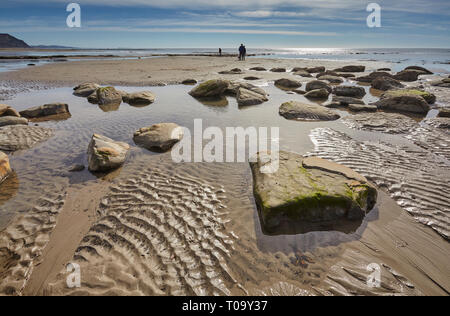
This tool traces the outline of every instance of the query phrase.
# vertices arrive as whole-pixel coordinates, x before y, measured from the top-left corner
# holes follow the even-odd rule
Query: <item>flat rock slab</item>
[[[393,111],[400,112],[406,112],[420,114],[425,115],[431,110],[429,105],[422,96],[414,95],[400,95],[402,96],[389,97],[383,98],[379,101],[374,104],[380,109]]]
[[[317,229],[321,230],[321,223],[332,225],[342,220],[360,222],[371,209],[375,206],[377,198],[377,191],[374,186],[369,183],[365,177],[346,167],[333,162],[314,157],[306,158],[294,153],[279,152],[279,169],[274,173],[261,173],[262,168],[268,164],[263,155],[259,155],[256,162],[250,163],[254,181],[254,193],[260,212],[264,228],[270,232],[275,232],[280,225],[289,224],[299,227],[301,232],[308,232]]]
[[[89,145],[88,152],[88,160],[89,170],[93,172],[104,172],[116,169],[122,166],[126,159],[127,154],[129,149],[130,148],[128,144],[122,142],[118,142],[104,136],[98,134],[94,134]]]
[[[142,128],[134,134],[134,140],[136,144],[145,148],[149,150],[160,152],[161,151],[166,151],[170,150],[173,146],[183,138],[184,134],[183,129],[175,123],[159,123],[161,124],[156,124],[150,127]]]
[[[64,114],[70,114],[68,105],[64,103],[50,103],[52,104],[47,104],[40,106],[30,108],[26,110],[20,112],[20,115],[26,118],[32,119]]]
[[[1,117],[0,118],[0,127],[11,125],[28,125],[28,120],[25,118],[18,117],[14,116],[3,116]]]
[[[27,149],[31,148],[37,144],[46,140],[53,136],[53,130],[46,128],[34,126],[16,125],[8,125],[10,126],[0,127],[0,150],[9,151],[14,151]]]
[[[279,114],[287,119],[294,120],[317,121],[331,121],[339,119],[340,115],[324,107],[315,104],[311,104],[303,103],[295,101],[285,102],[287,103],[282,104],[279,110]]]
[[[348,107],[349,110],[355,112],[376,112],[378,108],[374,105],[369,105],[363,104],[365,105],[357,104],[350,104]]]
[[[352,128],[361,130],[381,132],[389,134],[404,134],[409,132],[418,126],[417,122],[407,116],[401,114],[381,112],[375,113],[363,113],[355,115],[348,116],[342,119],[343,123]]]

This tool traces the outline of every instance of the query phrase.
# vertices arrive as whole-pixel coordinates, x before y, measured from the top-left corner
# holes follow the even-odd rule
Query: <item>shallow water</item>
[[[407,190],[411,188],[407,172],[395,164],[393,177],[389,172],[390,164],[383,165],[384,149],[376,144],[383,142],[390,144],[388,153],[400,149],[407,155],[406,147],[425,152],[405,137],[350,128],[340,120],[332,122],[306,122],[288,121],[278,115],[280,103],[293,100],[306,101],[302,95],[288,93],[273,86],[261,83],[269,95],[269,102],[251,107],[239,108],[235,98],[229,97],[223,105],[205,105],[188,95],[190,86],[151,87],[157,98],[154,104],[144,107],[135,107],[122,103],[120,107],[106,108],[88,103],[86,99],[73,96],[71,88],[62,88],[18,94],[9,104],[18,110],[53,102],[69,103],[71,119],[37,123],[42,127],[54,128],[55,136],[29,150],[14,153],[10,156],[11,164],[17,174],[0,187],[5,194],[0,200],[0,229],[4,229],[16,214],[29,214],[28,223],[43,223],[41,239],[45,240],[49,231],[56,225],[55,218],[62,207],[69,186],[87,186],[98,181],[112,184],[111,191],[104,199],[99,209],[100,220],[85,237],[75,255],[75,259],[89,266],[92,271],[102,268],[104,260],[117,263],[109,267],[111,272],[100,281],[93,277],[93,283],[100,286],[93,293],[104,294],[110,290],[118,294],[133,293],[134,281],[128,284],[114,280],[117,271],[128,270],[133,263],[137,268],[126,273],[132,275],[147,275],[143,282],[146,287],[135,292],[142,294],[252,294],[262,291],[257,285],[268,266],[278,261],[283,262],[283,268],[271,268],[274,276],[266,280],[267,286],[302,275],[303,284],[317,284],[323,276],[325,262],[316,262],[317,257],[305,255],[321,247],[332,247],[330,258],[341,255],[340,245],[360,238],[370,222],[378,220],[378,205],[367,217],[355,233],[319,232],[293,236],[267,236],[263,234],[252,194],[252,181],[248,163],[173,163],[169,154],[157,154],[135,146],[132,135],[139,128],[162,122],[173,122],[193,130],[194,119],[203,118],[203,127],[216,126],[225,131],[225,127],[280,127],[279,149],[305,154],[313,152],[347,164],[349,160],[345,155],[365,141],[375,145],[370,153],[377,153],[375,158],[361,150],[358,154],[359,164],[350,159],[350,165],[379,184],[384,182],[395,188],[392,178],[401,175],[403,188],[386,190],[406,210],[412,213],[421,222],[431,226],[444,236],[448,233],[449,213],[441,208],[448,200],[448,183],[442,170],[448,169],[448,160],[427,159],[432,175],[436,175],[435,183],[446,186],[442,198],[436,198],[435,185],[428,190],[422,190],[416,184],[419,173],[413,175],[413,196],[425,192],[424,200],[416,201]],[[88,170],[78,173],[67,172],[73,164],[87,164],[86,152],[92,133],[98,133],[133,146],[124,167],[108,175],[93,175]],[[411,160],[415,165],[423,162],[423,155],[415,153],[398,161],[400,165]],[[317,132],[323,130],[346,134],[348,138],[341,138]],[[105,282],[106,277],[112,285],[103,292],[99,283]],[[106,250],[105,245],[117,242],[114,254]],[[127,92],[139,91],[143,88],[116,87]],[[190,237],[183,236],[187,229],[197,232]],[[151,254],[156,261],[138,259]],[[388,168],[380,177],[376,172],[380,168]],[[195,252],[184,252],[185,247],[195,247]],[[58,283],[50,293],[62,291]],[[250,262],[259,262],[249,273]],[[424,218],[431,218],[435,225],[424,222]],[[166,238],[169,243],[165,248],[160,243]],[[337,111],[344,117],[351,114],[344,111]],[[94,249],[98,256],[93,256],[87,249]],[[373,100],[374,96],[368,94],[365,101]],[[152,202],[145,202],[145,196],[152,197]],[[144,239],[143,232],[153,233]],[[185,208],[190,202],[197,207]],[[380,203],[389,198],[383,194]],[[243,280],[251,278],[247,287]],[[372,158],[378,160],[380,164],[374,164]],[[427,208],[420,212],[424,202]],[[399,284],[398,293],[404,292]],[[243,251],[247,256],[235,254]],[[336,150],[326,151],[327,146]],[[108,227],[117,227],[112,232]],[[41,214],[46,214],[44,222]]]

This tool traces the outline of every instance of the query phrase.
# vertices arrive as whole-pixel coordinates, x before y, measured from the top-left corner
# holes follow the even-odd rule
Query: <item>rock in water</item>
[[[259,89],[252,90],[242,87],[241,86],[238,90],[236,98],[239,106],[249,106],[254,105],[261,104],[267,101],[268,101],[267,95],[266,94],[263,90],[258,88]]]
[[[4,116],[13,117],[20,117],[20,114],[14,109],[9,106],[4,104],[0,104],[0,117],[6,117]]]
[[[311,74],[312,73],[322,73],[326,71],[326,68],[323,66],[319,66],[315,67],[305,68],[306,71]]]
[[[28,120],[25,118],[18,117],[12,116],[2,116],[4,117],[0,117],[0,127],[11,125],[28,125]]]
[[[303,84],[295,80],[289,79],[283,78],[285,79],[280,79],[275,81],[275,85],[280,87],[285,88],[291,89],[291,88],[295,89],[301,87],[302,85]]]
[[[160,123],[146,128],[142,128],[134,133],[134,140],[136,144],[145,148],[149,150],[162,151],[164,152],[169,150],[178,142],[183,138],[184,134],[183,129],[175,123]]]
[[[267,69],[263,67],[252,67],[254,68],[250,68],[250,70],[255,71],[267,71]]]
[[[0,185],[12,172],[9,162],[9,160],[8,156],[4,153],[0,151]]]
[[[101,105],[120,104],[122,101],[122,94],[113,87],[103,87],[105,88],[101,88],[97,89],[97,94],[98,104]]]
[[[286,69],[284,68],[273,68],[269,71],[273,72],[282,73],[282,72],[286,72]]]
[[[218,73],[221,74],[227,74],[231,75],[236,74],[242,74],[243,72],[242,70],[238,68],[235,68],[229,71],[222,71]]]
[[[184,85],[194,85],[198,83],[197,80],[193,79],[187,79],[181,82]]]
[[[338,96],[348,97],[359,98],[359,99],[363,98],[366,94],[366,93],[365,89],[361,87],[351,86],[340,86],[333,89],[333,93]]]
[[[419,96],[423,98],[428,104],[434,104],[436,101],[436,96],[433,94],[425,91],[413,89],[403,89],[399,90],[392,90],[385,93],[381,96],[382,99],[387,98],[402,96]]]
[[[401,81],[409,82],[413,82],[418,80],[419,76],[425,74],[421,71],[415,70],[404,70],[400,72],[393,76],[394,79]]]
[[[365,66],[355,65],[348,65],[350,66],[345,66],[341,68],[336,69],[333,71],[338,72],[345,72],[343,73],[352,72],[364,72],[366,67]]]
[[[350,104],[348,107],[349,110],[355,112],[376,112],[377,110],[377,106],[373,105],[369,105],[363,104],[365,105],[357,104]]]
[[[312,90],[306,93],[304,96],[309,99],[326,99],[328,98],[330,93],[325,89],[323,87],[322,89]]]
[[[390,77],[386,77],[384,76],[376,79],[372,81],[372,85],[371,83],[372,88],[383,91],[385,91],[402,88],[406,87],[401,83],[401,82]]]
[[[101,87],[98,84],[94,83],[84,83],[74,88],[74,93],[72,93],[76,96],[83,97],[88,97],[95,92],[97,92],[95,91]]]
[[[315,81],[307,82],[305,90],[308,92],[314,90],[322,89],[322,88],[327,90],[330,94],[332,92],[332,88],[325,82],[317,80],[313,80]]]
[[[441,117],[450,118],[450,109],[440,109],[438,116],[439,117]]]
[[[417,66],[408,66],[410,67],[406,67],[405,70],[415,70],[423,72],[425,74],[431,75],[434,73],[432,72],[427,69],[423,67]]]
[[[122,95],[122,100],[126,103],[130,104],[131,105],[148,105],[154,103],[155,99],[155,95],[152,93],[148,91],[143,91],[145,92],[139,92],[127,94]]]
[[[423,97],[419,96],[411,95],[405,96],[399,96],[384,98],[374,104],[379,108],[385,110],[389,110],[399,112],[407,112],[421,114],[425,115],[429,112],[430,108],[429,104],[425,101]]]
[[[393,78],[391,77],[393,76],[389,73],[385,72],[374,72],[366,76],[356,78],[356,81],[361,82],[371,83],[375,80],[381,77]]]
[[[341,78],[337,76],[328,75],[324,75],[319,77],[320,80],[324,80],[334,84],[340,84],[344,82],[345,81]]]
[[[218,97],[222,96],[229,86],[229,82],[228,81],[216,79],[217,80],[210,80],[203,83],[202,83],[190,91],[189,93],[192,97],[199,98]]]
[[[308,104],[295,101],[290,101],[282,104],[279,110],[279,114],[287,119],[294,120],[320,121],[331,121],[339,119],[340,115],[324,107],[314,104]]]
[[[111,139],[101,135],[95,134],[92,137],[88,150],[88,160],[89,170],[93,172],[104,172],[119,168],[125,162],[126,158],[129,148],[130,148],[128,144],[121,142],[117,142]]]
[[[367,213],[375,206],[377,199],[377,190],[362,176],[347,167],[322,159],[314,157],[305,158],[295,153],[279,152],[279,169],[273,173],[264,173],[262,168],[268,165],[264,154],[259,154],[256,162],[250,163],[253,175],[255,198],[259,208],[264,228],[270,232],[285,224],[300,227],[299,232],[304,233],[316,230],[330,229],[341,220],[361,222]]]
[[[332,101],[324,106],[331,108],[347,107],[351,104],[358,104],[363,105],[365,104],[363,100],[357,98],[347,97],[337,96],[333,96]]]
[[[51,103],[53,104],[48,104],[36,107],[31,108],[20,112],[20,115],[24,117],[32,119],[34,118],[38,118],[55,115],[66,114],[70,114],[68,105],[64,103]]]

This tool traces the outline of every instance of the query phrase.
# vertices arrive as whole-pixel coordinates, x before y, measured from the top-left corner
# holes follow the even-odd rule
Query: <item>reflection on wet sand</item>
[[[121,103],[110,103],[106,104],[98,105],[100,109],[104,112],[109,112],[118,111],[120,107]]]

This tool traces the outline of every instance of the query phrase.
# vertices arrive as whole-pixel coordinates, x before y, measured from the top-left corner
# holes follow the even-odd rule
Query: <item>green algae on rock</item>
[[[367,213],[375,206],[377,199],[377,191],[374,186],[369,183],[367,179],[347,167],[316,157],[304,157],[297,154],[281,151],[279,155],[279,169],[273,173],[264,173],[261,168],[265,166],[264,154],[259,154],[255,162],[250,163],[254,181],[254,195],[259,208],[263,228],[270,234],[276,232],[279,227],[288,225],[295,228],[295,233],[304,233],[317,230],[336,230],[340,224],[349,222],[360,223]]]

